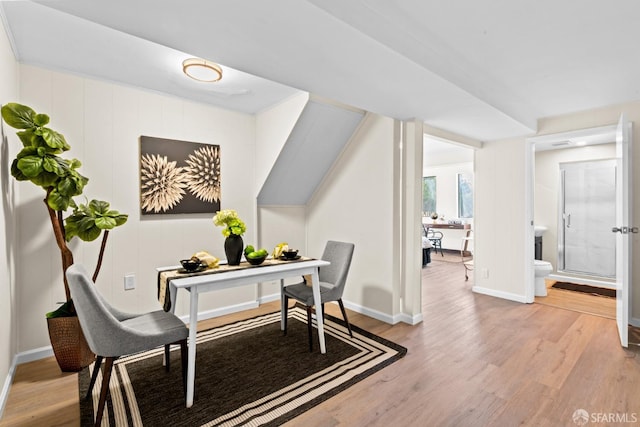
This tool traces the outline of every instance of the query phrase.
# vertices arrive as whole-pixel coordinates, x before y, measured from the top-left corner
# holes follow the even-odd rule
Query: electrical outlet
[[[124,276],[124,289],[126,290],[130,290],[135,289],[136,284],[135,281],[135,275],[131,273]]]
[[[489,270],[486,268],[482,268],[481,271],[482,278],[487,279],[489,278]]]

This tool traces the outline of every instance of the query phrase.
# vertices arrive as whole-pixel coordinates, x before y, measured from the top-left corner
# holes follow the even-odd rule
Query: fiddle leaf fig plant
[[[89,179],[77,172],[81,165],[80,160],[63,158],[59,156],[71,148],[62,134],[46,126],[49,122],[49,116],[45,114],[38,114],[30,107],[16,103],[9,103],[2,106],[1,113],[3,120],[10,126],[19,130],[17,134],[23,147],[11,164],[11,174],[17,181],[29,181],[42,188],[46,194],[44,201],[55,238],[62,257],[62,267],[67,303],[56,311],[48,314],[48,317],[68,315],[73,313],[70,294],[65,274],[67,268],[73,264],[73,254],[66,243],[77,237],[84,241],[93,241],[102,235],[102,242],[93,278],[94,282],[99,272],[109,231],[127,221],[128,216],[111,209],[107,201],[92,200],[84,204],[77,204],[72,198],[81,195]],[[72,212],[64,218],[64,215],[70,208]]]

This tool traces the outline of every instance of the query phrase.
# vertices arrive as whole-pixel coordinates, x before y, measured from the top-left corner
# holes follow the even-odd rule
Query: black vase
[[[233,234],[230,234],[225,240],[224,247],[228,265],[239,265],[240,263],[243,251],[243,240],[241,236]]]

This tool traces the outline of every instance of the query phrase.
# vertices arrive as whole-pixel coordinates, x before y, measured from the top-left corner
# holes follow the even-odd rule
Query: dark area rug
[[[184,399],[178,346],[171,353],[171,370],[167,373],[162,365],[162,348],[117,359],[111,379],[111,391],[107,406],[109,425],[180,426],[255,425],[278,426],[403,357],[407,353],[405,348],[352,325],[354,339],[350,338],[342,320],[327,315],[325,323],[326,354],[320,354],[314,328],[314,353],[309,352],[305,311],[297,307],[289,311],[288,332],[285,337],[280,329],[280,312],[264,315],[198,333],[194,406],[186,409]],[[82,425],[92,425],[102,378],[94,386],[93,399],[84,399],[93,365],[79,373],[79,386]]]
[[[552,285],[553,288],[574,291],[596,295],[615,298],[616,296],[616,290],[604,288],[585,285],[577,284],[566,282],[557,282]]]

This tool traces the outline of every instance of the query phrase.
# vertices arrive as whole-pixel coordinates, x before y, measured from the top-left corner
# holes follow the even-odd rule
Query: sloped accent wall
[[[364,112],[328,103],[312,98],[304,108],[258,195],[258,205],[305,205],[309,200],[353,134],[364,116]]]

